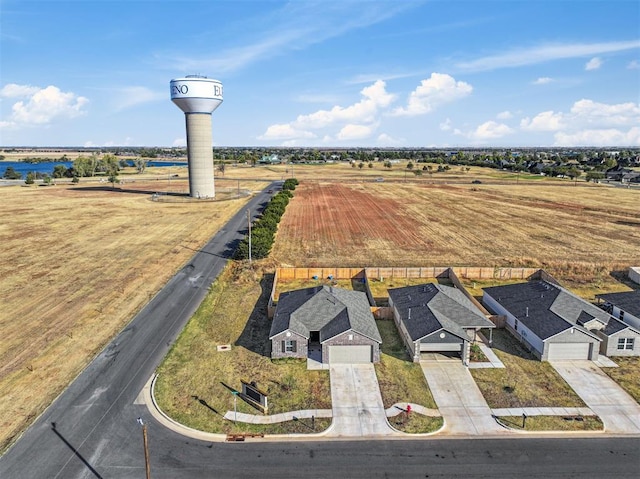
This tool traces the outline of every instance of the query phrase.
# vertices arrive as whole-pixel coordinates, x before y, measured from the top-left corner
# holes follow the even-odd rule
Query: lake
[[[9,167],[13,167],[15,171],[21,174],[23,179],[26,178],[27,173],[31,172],[47,174],[51,175],[56,165],[62,165],[68,168],[72,166],[73,162],[69,161],[63,162],[53,162],[29,163],[17,161],[2,161],[0,164],[0,179],[2,178],[8,166]],[[146,166],[150,167],[177,166],[187,166],[187,162],[173,161],[149,161]],[[133,166],[133,162],[129,161],[130,166]]]

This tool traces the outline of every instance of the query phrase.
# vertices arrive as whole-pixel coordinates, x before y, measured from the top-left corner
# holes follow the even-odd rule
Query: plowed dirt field
[[[611,265],[640,263],[640,191],[598,186],[508,185],[432,185],[398,184],[345,184],[325,182],[303,182],[299,187],[280,224],[273,255],[282,265],[301,266],[364,266],[501,265],[523,265],[540,266],[567,263],[607,264]]]

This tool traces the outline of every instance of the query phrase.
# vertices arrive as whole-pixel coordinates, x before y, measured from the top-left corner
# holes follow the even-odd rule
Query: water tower
[[[215,196],[212,142],[212,112],[223,102],[223,87],[220,81],[197,75],[189,75],[183,78],[174,79],[170,81],[171,100],[185,113],[190,196],[197,198],[211,198]]]

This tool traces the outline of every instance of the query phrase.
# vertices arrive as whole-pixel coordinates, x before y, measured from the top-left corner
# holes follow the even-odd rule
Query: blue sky
[[[58,1],[0,0],[0,146],[181,146],[185,144],[184,115],[169,99],[169,80],[189,74],[202,74],[224,83],[224,103],[212,114],[215,146],[420,147],[493,146],[640,146],[640,3],[636,0],[579,1],[575,0],[533,1],[282,1],[96,0]]]

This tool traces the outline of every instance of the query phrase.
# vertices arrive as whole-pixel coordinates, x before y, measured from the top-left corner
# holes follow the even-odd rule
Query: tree
[[[22,174],[18,172],[16,172],[14,168],[10,166],[8,167],[7,167],[3,176],[4,179],[13,180],[21,179],[22,178]]]
[[[218,170],[224,177],[225,169],[225,163],[221,161],[218,166]]]
[[[373,163],[371,162],[368,163],[368,168],[372,169],[373,167]]]
[[[586,180],[587,182],[592,181],[597,182],[600,180],[604,179],[605,176],[604,173],[597,171],[591,171],[586,174]]]
[[[133,160],[137,173],[142,174],[145,170],[147,166],[149,160],[141,158],[137,158]]]
[[[391,169],[392,167],[392,165],[390,161],[385,161],[383,164],[384,167],[388,169]]]
[[[582,172],[578,169],[574,167],[572,167],[566,171],[566,175],[570,178],[575,180],[575,184],[577,184],[577,180],[582,174]]]
[[[364,164],[365,163],[361,162],[358,165],[358,167],[361,171],[364,167]]]
[[[52,174],[54,178],[62,178],[66,176],[67,168],[63,165],[56,165],[53,170]]]
[[[412,170],[414,167],[414,165],[410,160],[407,164],[406,168],[409,170]]]
[[[35,176],[34,172],[28,172],[26,176],[25,183],[28,184],[34,184],[35,182]]]

